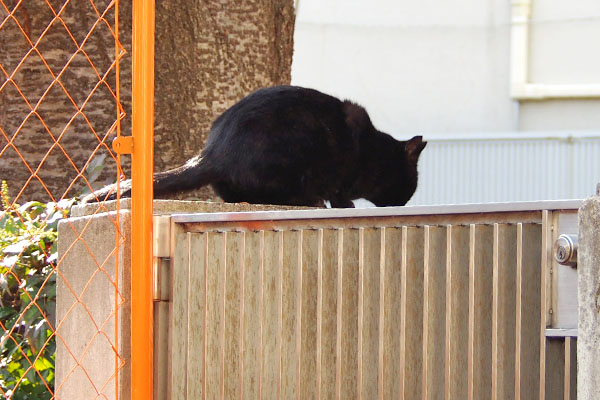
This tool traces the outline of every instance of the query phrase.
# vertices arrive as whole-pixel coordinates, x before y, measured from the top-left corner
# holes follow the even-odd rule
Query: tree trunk
[[[116,179],[116,165],[110,150],[117,122],[114,22],[114,8],[109,0],[91,2],[73,2],[33,0],[19,4],[17,0],[5,2],[11,14],[0,8],[0,48],[0,106],[0,179],[7,179],[12,197],[19,194],[19,202],[31,199],[44,201],[77,195],[84,187],[83,174],[99,186]],[[201,150],[213,119],[243,96],[260,87],[289,83],[293,44],[294,14],[293,0],[270,0],[237,2],[221,0],[209,2],[175,0],[156,3],[155,128],[155,170],[159,171],[178,166]],[[125,52],[120,64],[120,98],[125,116],[121,123],[122,134],[131,135],[131,2],[119,2],[119,38]],[[102,174],[94,178],[88,162],[99,156],[104,157]],[[211,192],[205,189],[192,195],[202,198],[212,198]],[[127,175],[129,157],[122,157],[122,164]]]
[[[177,0],[157,2],[155,111],[156,117],[155,142],[155,171],[162,171],[182,164],[202,149],[213,120],[224,111],[247,94],[261,87],[290,83],[293,45],[294,9],[292,0],[234,1],[230,0],[210,1],[194,1]],[[170,196],[180,198],[193,196],[205,199],[214,196],[207,188],[197,192]]]
[[[115,83],[115,41],[108,24],[99,21],[97,13],[106,13],[106,20],[114,21],[114,9],[107,0],[95,2],[96,11],[90,2],[74,2],[35,0],[24,2],[11,0],[4,2],[11,14],[0,8],[0,54],[0,179],[8,181],[11,196],[20,202],[32,199],[43,201],[73,196],[85,186],[79,174],[94,155],[106,157],[105,163],[112,166],[111,179],[115,179],[115,164],[110,155],[109,148],[117,115],[114,93]]]

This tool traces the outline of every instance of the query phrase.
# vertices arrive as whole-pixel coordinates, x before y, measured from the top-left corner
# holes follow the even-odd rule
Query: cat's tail
[[[214,174],[211,168],[203,158],[198,156],[191,159],[182,166],[164,172],[154,173],[153,178],[154,195],[155,197],[165,194],[173,193],[181,191],[199,188],[211,183],[214,179]],[[80,203],[82,204],[113,200],[117,199],[117,183],[105,187],[85,196]],[[131,180],[127,179],[119,183],[120,198],[126,198],[131,197]]]
[[[207,160],[199,156],[197,156],[187,161],[184,165],[167,171],[154,174],[154,196],[178,192],[184,190],[197,189],[213,182],[215,175]]]

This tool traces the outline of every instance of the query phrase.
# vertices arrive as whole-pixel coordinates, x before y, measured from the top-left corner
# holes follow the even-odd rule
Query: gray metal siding
[[[524,132],[520,134],[499,134],[460,136],[454,139],[439,136],[425,137],[429,142],[421,157],[419,165],[420,176],[419,187],[408,205],[448,204],[521,201],[585,198],[594,193],[596,185],[600,180],[600,133],[576,133],[552,132],[537,134]]]

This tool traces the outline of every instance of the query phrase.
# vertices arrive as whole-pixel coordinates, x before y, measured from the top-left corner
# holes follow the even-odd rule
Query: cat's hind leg
[[[351,201],[353,200],[343,199],[332,199],[331,201],[330,199],[331,208],[353,208],[355,207],[353,202]]]

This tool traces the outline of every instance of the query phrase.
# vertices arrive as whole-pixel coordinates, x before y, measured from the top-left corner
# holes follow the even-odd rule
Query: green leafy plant
[[[57,228],[59,220],[66,217],[74,200],[63,200],[57,203],[52,202],[47,204],[32,201],[22,205],[12,204],[9,198],[6,182],[2,182],[1,194],[2,208],[0,215],[0,395],[16,400],[52,398],[56,346],[53,331],[55,324],[56,276],[55,268],[57,256],[56,248]]]

